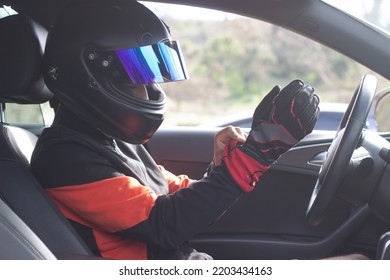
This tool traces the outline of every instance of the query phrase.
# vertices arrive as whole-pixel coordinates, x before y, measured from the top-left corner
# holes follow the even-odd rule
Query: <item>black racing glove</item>
[[[269,165],[272,163],[308,134],[312,132],[317,120],[319,112],[319,99],[311,86],[305,84],[299,80],[294,80],[280,91],[280,86],[275,86],[266,96],[257,107],[253,116],[252,127],[247,139],[243,144],[233,140],[225,149],[224,162],[233,178],[244,191],[248,191],[252,190],[262,174],[269,169]]]
[[[307,135],[312,132],[317,120],[319,112],[319,99],[310,85],[305,85],[301,80],[294,80],[280,91],[279,87],[275,86],[271,91],[258,106],[254,112],[252,126],[249,136],[241,148],[245,152],[259,159],[259,161],[264,160],[266,164],[272,163],[281,155],[288,150]]]

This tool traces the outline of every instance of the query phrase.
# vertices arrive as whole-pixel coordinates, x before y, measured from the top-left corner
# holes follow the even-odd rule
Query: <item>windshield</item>
[[[384,32],[388,35],[390,35],[390,17],[388,16],[388,12],[390,9],[390,0],[357,0],[351,1],[329,0],[323,0],[324,2],[353,16],[358,19],[371,25]]]

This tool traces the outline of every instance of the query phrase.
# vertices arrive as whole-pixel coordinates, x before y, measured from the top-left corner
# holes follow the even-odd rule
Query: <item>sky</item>
[[[160,17],[172,17],[183,20],[199,19],[202,20],[218,20],[216,21],[234,18],[238,17],[238,15],[231,14],[213,10],[201,8],[192,7],[188,7],[183,5],[173,5],[167,4],[146,2],[140,1],[142,3],[150,9]]]

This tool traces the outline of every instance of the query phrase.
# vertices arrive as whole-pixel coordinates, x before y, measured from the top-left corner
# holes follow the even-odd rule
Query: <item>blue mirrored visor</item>
[[[128,76],[133,84],[143,84],[160,83],[174,81],[184,80],[189,78],[184,61],[182,57],[178,42],[174,41],[167,41],[137,48],[124,49],[115,51]]]

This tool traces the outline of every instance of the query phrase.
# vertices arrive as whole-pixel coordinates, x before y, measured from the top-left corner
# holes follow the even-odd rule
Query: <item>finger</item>
[[[287,85],[287,86],[283,88],[279,94],[275,97],[274,104],[275,110],[279,111],[283,111],[288,109],[289,108],[291,103],[297,94],[301,92],[305,85],[301,80],[295,80],[291,82]]]
[[[272,88],[272,89],[262,100],[257,107],[254,112],[253,116],[252,129],[256,126],[258,122],[270,120],[272,109],[272,104],[275,98],[280,92],[280,87],[277,85]]]
[[[244,136],[243,133],[240,128],[231,126],[228,126],[218,132],[215,137],[215,141],[218,143],[225,144],[229,143],[232,140],[244,140]]]
[[[227,144],[233,140],[240,141],[244,142],[246,139],[245,133],[238,127],[228,126],[219,131],[216,135],[214,141],[214,156],[213,160],[215,165],[217,166],[220,164],[224,149]]]
[[[300,119],[302,124],[304,125],[312,120],[313,116],[317,115],[318,108],[319,102],[319,98],[316,94],[312,93],[308,96],[297,96],[294,103],[294,107],[293,111],[296,116],[296,117]]]
[[[267,105],[272,103],[275,97],[279,94],[281,89],[280,86],[276,85],[275,85],[272,89],[263,99],[261,103],[266,103]]]
[[[234,127],[236,134],[237,132],[237,136],[236,140],[241,141],[239,140],[244,141],[245,141],[248,135],[248,134],[243,131],[240,127]]]
[[[316,110],[318,106],[319,102],[318,96],[314,93],[314,89],[308,85],[304,85],[296,94],[286,108],[275,110],[274,114],[277,119],[292,118],[290,117],[297,118],[310,118]]]
[[[297,96],[293,103],[294,103],[295,107],[292,111],[296,120],[296,121],[299,126],[303,137],[312,132],[314,128],[318,118],[319,110],[318,103],[319,105],[319,99],[317,95],[312,92],[309,96],[305,95]]]
[[[230,142],[231,140],[244,141],[245,141],[245,137],[244,134],[240,128],[238,127],[236,127],[230,126],[225,129],[221,135],[221,139],[224,139],[224,142]]]
[[[310,119],[308,119],[306,124],[304,126],[306,130],[305,133],[306,135],[312,132],[315,126],[316,125],[320,110],[318,106],[316,110],[313,114]]]

